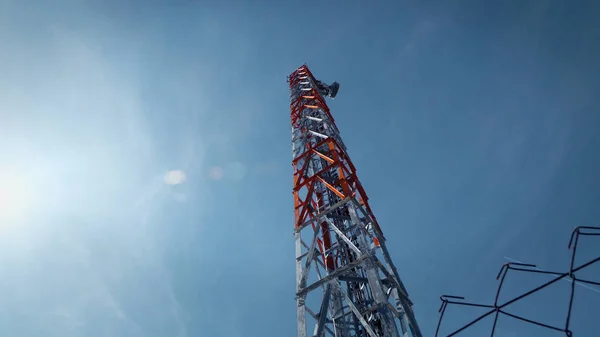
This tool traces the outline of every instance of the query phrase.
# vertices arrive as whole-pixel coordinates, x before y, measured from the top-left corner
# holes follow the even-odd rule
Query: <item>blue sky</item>
[[[481,2],[477,1],[366,3],[357,1],[233,2],[229,5],[180,1],[61,2],[0,0],[0,192],[5,199],[0,217],[0,335],[27,336],[292,336],[296,334],[291,155],[287,75],[305,62],[320,80],[341,82],[340,94],[330,105],[402,277],[415,304],[417,318],[425,335],[434,335],[440,293],[463,295],[476,302],[493,300],[495,277],[506,256],[548,269],[565,270],[568,260],[567,239],[575,225],[598,225],[600,192],[599,129],[600,28],[594,15],[600,8],[598,2],[544,1]],[[514,312],[561,325],[567,282],[515,308]],[[600,304],[600,293],[578,288],[574,329],[581,335],[592,334],[594,305]],[[499,327],[506,337],[542,333],[504,318]],[[527,276],[513,279],[507,289],[514,294],[546,279]],[[169,170],[185,170],[186,181],[178,185],[166,185],[163,178]],[[448,322],[455,327],[478,312],[458,309]],[[581,253],[593,256],[599,243],[588,240]],[[583,275],[600,280],[599,267]]]

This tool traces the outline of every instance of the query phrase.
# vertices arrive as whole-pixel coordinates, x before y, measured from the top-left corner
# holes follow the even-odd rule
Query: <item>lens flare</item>
[[[166,173],[164,178],[165,182],[166,183],[170,185],[176,185],[184,183],[186,179],[186,173],[180,170],[172,170]]]

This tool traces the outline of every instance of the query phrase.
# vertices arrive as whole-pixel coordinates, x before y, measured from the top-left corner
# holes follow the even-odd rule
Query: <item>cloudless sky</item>
[[[574,226],[599,224],[600,120],[600,3],[593,1],[220,1],[31,1],[0,0],[0,313],[0,336],[232,337],[296,335],[291,155],[287,75],[305,62],[321,81],[342,83],[339,96],[329,104],[386,237],[390,251],[415,305],[416,316],[426,337],[434,334],[440,294],[462,295],[475,302],[492,302],[497,282],[493,279],[507,257],[561,272],[568,267],[567,241]],[[514,313],[563,327],[569,282],[562,282],[514,307]],[[600,292],[577,286],[573,329],[578,337],[596,333]],[[556,336],[561,335],[501,318],[498,336]],[[481,311],[451,307],[443,330],[449,332]],[[506,289],[513,295],[549,278],[513,274]],[[582,259],[598,255],[599,239],[582,241]],[[178,185],[166,185],[164,175],[171,170],[184,170],[187,179]],[[464,336],[479,336],[491,326],[489,320],[480,324]],[[581,275],[600,282],[600,266]]]

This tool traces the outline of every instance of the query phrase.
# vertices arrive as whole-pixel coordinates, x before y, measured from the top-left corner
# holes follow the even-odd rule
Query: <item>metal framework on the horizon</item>
[[[361,185],[324,97],[318,89],[316,79],[305,64],[288,76],[291,99],[291,110],[293,166],[293,188],[295,215],[294,231],[296,252],[298,337],[307,337],[307,333],[317,337],[328,335],[336,337],[368,336],[373,337],[422,337],[421,332],[414,317],[411,301],[386,248],[384,236],[369,206],[367,196]]]

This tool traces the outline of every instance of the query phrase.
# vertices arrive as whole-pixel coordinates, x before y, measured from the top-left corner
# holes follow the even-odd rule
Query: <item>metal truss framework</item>
[[[298,337],[307,337],[307,325],[315,325],[311,336],[351,337],[355,336],[388,337],[422,337],[421,332],[414,317],[411,301],[385,246],[385,239],[368,203],[368,198],[357,177],[355,168],[348,155],[328,106],[317,88],[314,76],[304,64],[288,77],[290,89],[294,181],[293,188],[295,215],[295,235],[296,256]]]
[[[495,335],[498,319],[501,314],[525,322],[556,331],[565,333],[567,337],[573,336],[570,326],[576,284],[584,285],[593,285],[600,286],[600,282],[588,280],[576,277],[576,273],[600,261],[600,256],[590,260],[577,266],[575,260],[580,237],[583,236],[600,236],[600,227],[594,227],[582,226],[574,229],[571,235],[568,248],[572,250],[569,270],[566,272],[559,272],[545,271],[538,268],[534,264],[515,263],[513,262],[504,264],[501,269],[496,278],[500,280],[496,293],[495,299],[493,304],[485,304],[466,302],[464,297],[458,296],[443,295],[439,298],[442,302],[439,310],[440,316],[435,336],[437,337],[443,320],[444,314],[449,304],[461,306],[472,307],[488,308],[489,310],[460,328],[447,335],[449,337],[459,334],[483,319],[492,315],[495,316],[491,330],[491,337]],[[565,319],[565,325],[561,327],[550,325],[513,314],[507,311],[506,307],[531,295],[557,282],[562,279],[571,281],[568,306]],[[554,276],[553,279],[533,289],[503,303],[499,303],[499,297],[507,275],[510,270],[521,272],[543,274]]]

